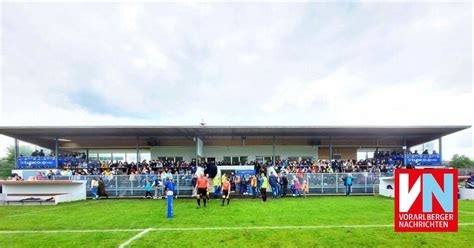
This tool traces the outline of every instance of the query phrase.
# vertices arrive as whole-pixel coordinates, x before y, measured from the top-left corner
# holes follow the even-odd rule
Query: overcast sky
[[[473,124],[472,41],[472,3],[356,3],[334,4],[317,3],[295,4],[192,4],[44,3],[2,3],[2,52],[1,125],[196,125],[203,119],[210,125],[448,125]],[[444,158],[459,153],[474,157],[473,133],[471,129],[444,138]],[[10,140],[2,138],[1,152]]]

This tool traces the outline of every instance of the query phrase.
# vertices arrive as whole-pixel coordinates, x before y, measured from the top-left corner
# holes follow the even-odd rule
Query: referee
[[[197,200],[197,208],[199,209],[201,205],[200,203],[201,197],[203,198],[204,206],[205,208],[206,206],[206,202],[208,183],[208,179],[201,174],[200,173],[198,180],[197,178],[196,186],[197,196],[196,194]]]

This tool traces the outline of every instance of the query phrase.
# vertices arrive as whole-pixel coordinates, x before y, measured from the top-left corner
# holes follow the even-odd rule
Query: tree
[[[15,166],[15,147],[12,145],[6,148],[7,153],[5,157],[1,158],[0,159],[0,179],[5,178],[6,178],[11,175],[11,171]],[[25,145],[25,146],[21,145],[20,147],[19,145],[19,154],[18,156],[22,155],[25,156],[30,156],[34,149],[32,146]]]
[[[10,146],[6,148],[7,152],[6,156],[0,159],[0,178],[5,178],[9,176],[10,176],[11,172],[15,165],[15,148],[12,146]]]
[[[457,168],[474,168],[474,160],[473,160],[468,157],[464,155],[461,155],[455,154],[451,160],[452,161],[448,164],[452,167]]]

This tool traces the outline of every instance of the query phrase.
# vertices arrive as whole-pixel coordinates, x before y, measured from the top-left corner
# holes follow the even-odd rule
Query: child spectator
[[[148,198],[148,195],[151,199],[152,197],[151,191],[152,189],[152,185],[150,180],[148,180],[147,182],[146,180],[145,191],[146,189],[145,194],[145,198]]]
[[[304,180],[302,185],[301,187],[301,191],[302,191],[305,198],[306,198],[307,193],[309,193],[309,189],[308,184],[306,181],[307,180]]]

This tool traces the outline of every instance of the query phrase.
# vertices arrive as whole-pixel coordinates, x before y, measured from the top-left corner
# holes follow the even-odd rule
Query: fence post
[[[115,197],[119,197],[118,194],[118,179],[119,179],[118,175],[114,175],[115,183],[115,193],[116,193]]]
[[[310,189],[309,174],[309,173],[304,174],[306,175],[306,181],[308,189],[308,194],[312,193],[311,192]],[[286,193],[286,189],[281,189],[284,190],[285,190]]]
[[[336,187],[335,185],[336,189],[336,195],[338,192],[338,173],[335,173],[335,183]]]
[[[130,184],[130,196],[133,196],[133,180],[129,180]]]
[[[177,180],[176,185],[177,183],[177,190],[176,197],[177,199],[180,192],[180,185],[179,176],[180,174],[177,175]]]
[[[364,173],[365,181],[365,193],[367,193],[367,182],[368,176],[367,178],[367,173]]]
[[[324,173],[321,173],[321,193],[324,193]]]

